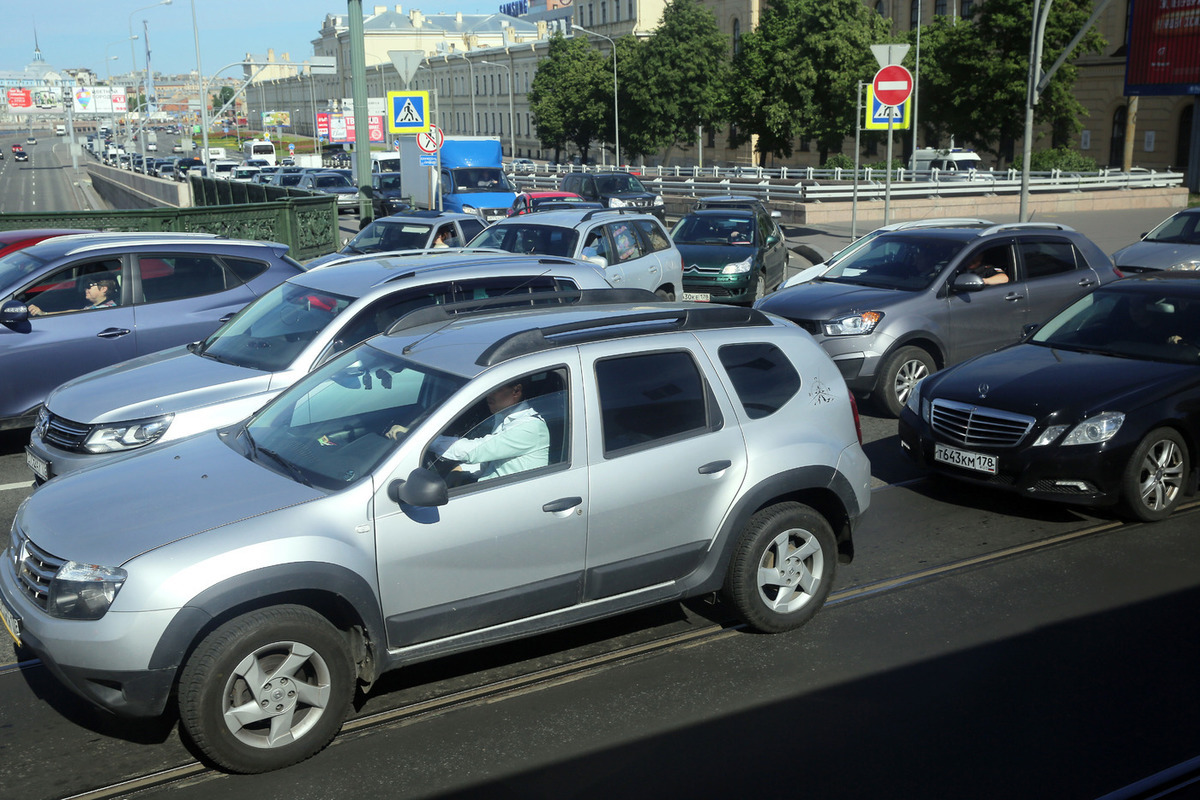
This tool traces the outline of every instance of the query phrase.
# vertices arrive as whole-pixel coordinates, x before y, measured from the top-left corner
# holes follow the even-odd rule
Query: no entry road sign
[[[873,80],[873,87],[875,98],[882,104],[888,106],[900,106],[909,98],[913,90],[913,79],[911,73],[901,65],[890,65],[882,68],[877,72]]]

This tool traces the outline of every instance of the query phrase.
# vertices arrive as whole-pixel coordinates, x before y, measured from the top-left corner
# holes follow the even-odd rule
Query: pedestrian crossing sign
[[[388,91],[387,96],[387,107],[388,111],[387,130],[393,134],[413,134],[430,131],[431,121],[429,115],[429,93],[425,91]]]
[[[864,127],[867,130],[887,130],[890,117],[893,130],[902,130],[911,128],[911,119],[912,99],[911,95],[901,106],[887,106],[879,102],[875,96],[873,86],[867,85],[868,104],[867,108],[868,114]]]

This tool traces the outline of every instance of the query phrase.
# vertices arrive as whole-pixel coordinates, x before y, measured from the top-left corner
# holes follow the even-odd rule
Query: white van
[[[371,168],[373,173],[390,172],[401,172],[399,153],[395,151],[371,152]]]
[[[224,159],[219,159],[210,162],[210,177],[227,180],[232,177],[234,169],[240,166],[240,162],[234,160]]]
[[[964,172],[983,169],[982,160],[978,154],[971,150],[963,148],[942,149],[930,148],[920,148],[915,151],[910,162],[910,168],[917,172],[927,172],[934,169],[944,172]]]

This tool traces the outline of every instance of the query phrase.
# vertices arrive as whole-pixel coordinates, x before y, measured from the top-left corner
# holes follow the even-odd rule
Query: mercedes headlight
[[[826,336],[864,335],[871,333],[883,316],[883,312],[873,311],[862,312],[862,313],[839,318],[824,322],[822,327]]]
[[[84,449],[95,454],[118,452],[134,449],[153,443],[163,436],[173,420],[173,413],[157,417],[98,426],[90,433],[84,443]]]
[[[53,616],[66,619],[87,620],[99,619],[106,613],[127,577],[127,572],[121,568],[84,564],[67,560],[59,569],[50,583],[47,598],[46,611]]]
[[[1118,432],[1125,418],[1125,414],[1121,412],[1103,412],[1076,425],[1065,438],[1062,443],[1063,446],[1076,445],[1099,444],[1109,440]]]
[[[727,275],[734,274],[743,274],[749,272],[752,267],[752,256],[742,261],[725,265],[721,270],[721,274]]]

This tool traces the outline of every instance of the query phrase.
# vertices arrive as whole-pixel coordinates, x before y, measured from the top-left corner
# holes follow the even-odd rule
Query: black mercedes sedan
[[[959,480],[1048,500],[1095,506],[1115,505],[1123,515],[1146,522],[1164,518],[1197,489],[1196,455],[1200,446],[1200,274],[1155,271],[1103,286],[1084,296],[1007,348],[977,357],[925,378],[909,396],[899,422],[901,446],[910,457],[930,471]]]

